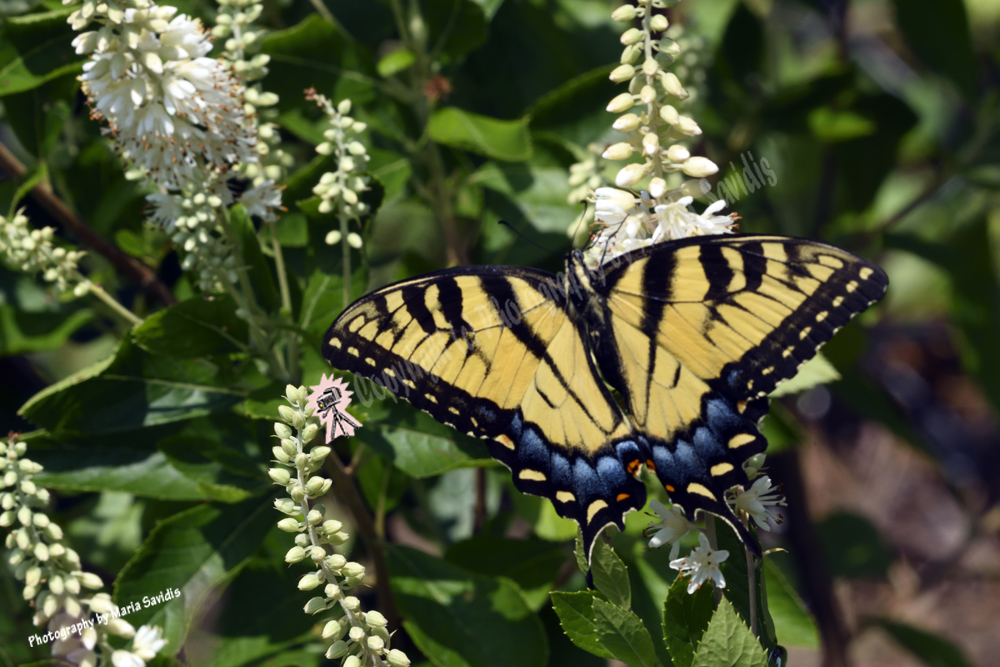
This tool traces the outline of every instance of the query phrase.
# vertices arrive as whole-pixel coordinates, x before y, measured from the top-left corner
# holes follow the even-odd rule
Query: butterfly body
[[[796,371],[840,326],[883,295],[887,282],[883,272],[859,257],[825,244],[781,237],[723,236],[667,242],[632,252],[593,270],[578,250],[567,255],[564,275],[520,267],[467,267],[443,270],[384,287],[349,306],[330,327],[322,352],[334,367],[374,381],[459,431],[488,440],[490,454],[510,468],[518,490],[551,499],[558,513],[579,523],[588,555],[595,538],[609,523],[623,528],[625,513],[644,507],[647,489],[638,476],[643,465],[654,471],[674,502],[693,520],[696,510],[711,512],[730,523],[754,551],[757,543],[726,503],[725,490],[748,481],[742,464],[767,447],[755,424],[767,411],[767,394]],[[608,385],[623,399],[620,407]]]

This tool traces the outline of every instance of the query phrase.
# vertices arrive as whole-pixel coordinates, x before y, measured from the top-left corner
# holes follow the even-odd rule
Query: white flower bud
[[[107,626],[108,631],[116,635],[127,639],[132,638],[135,634],[135,630],[133,626],[122,618],[119,618],[110,620]]]
[[[370,651],[377,653],[379,653],[384,650],[385,643],[383,639],[377,636],[372,636],[367,638],[367,646]]]
[[[662,14],[658,14],[651,17],[650,22],[650,30],[656,32],[661,32],[667,30],[669,23],[667,17]]]
[[[329,659],[335,659],[340,658],[347,654],[349,648],[347,643],[341,640],[338,640],[327,649],[326,656]]]
[[[643,153],[647,155],[653,155],[659,150],[659,139],[656,133],[650,132],[643,136],[642,145],[643,143]]]
[[[286,423],[293,423],[295,417],[298,413],[290,407],[282,404],[278,409],[279,414]],[[278,435],[282,437],[291,437],[290,431],[289,434],[283,436],[279,433]]]
[[[718,172],[718,168],[716,164],[709,159],[699,156],[694,156],[685,161],[682,167],[684,173],[694,178],[703,178],[714,174]]]
[[[367,625],[373,628],[380,627],[387,627],[387,619],[377,611],[373,610],[365,613],[365,621]]]
[[[644,85],[640,91],[640,101],[645,104],[650,104],[654,102],[656,98],[656,91],[654,87],[650,85]]]
[[[269,476],[276,484],[285,485],[290,481],[290,474],[288,470],[283,468],[273,468],[268,471]]]
[[[83,587],[93,590],[99,589],[103,587],[103,581],[98,575],[90,572],[84,572],[76,575],[77,578]]]
[[[319,430],[319,426],[313,423],[309,423],[302,432],[301,437],[303,442],[307,443],[314,439],[317,434]]]
[[[643,52],[642,46],[638,44],[632,45],[624,48],[619,61],[623,64],[631,64],[635,62]]]
[[[636,16],[636,6],[629,4],[625,4],[612,11],[611,18],[616,21],[625,22],[634,20]]]
[[[658,177],[651,179],[649,186],[649,193],[654,199],[658,199],[666,193],[667,189],[666,181],[663,178]]]
[[[32,521],[32,514],[30,508],[27,506],[23,506],[18,510],[17,515],[18,521],[25,526],[31,525]]]
[[[671,95],[683,100],[688,98],[689,94],[684,88],[675,74],[671,72],[662,72],[659,78],[664,90]]]
[[[403,652],[398,649],[391,649],[386,656],[388,661],[392,667],[409,667],[410,661],[404,652]]]
[[[48,583],[49,587],[53,594],[60,595],[64,592],[64,585],[63,580],[59,575],[51,577]]]
[[[317,510],[315,509],[308,512],[307,519],[308,523],[311,527],[317,525],[323,521],[323,514]]]
[[[350,99],[345,99],[338,103],[337,108],[338,114],[345,115],[351,112],[352,103]]]
[[[338,230],[332,230],[327,234],[325,238],[325,242],[329,245],[334,245],[340,241],[342,237],[342,233]]]
[[[272,448],[272,452],[276,460],[282,463],[288,463],[290,459],[289,455],[285,452],[283,448],[279,446],[275,446]]]
[[[644,40],[644,33],[640,30],[636,28],[629,28],[620,36],[620,42],[624,45],[629,46],[634,45]]]
[[[349,629],[348,636],[350,640],[356,643],[360,643],[367,636],[363,628],[356,626],[354,626]]]
[[[277,422],[274,428],[276,435],[280,438],[290,438],[292,435],[292,431],[287,425],[283,423]]]
[[[34,546],[33,552],[37,560],[44,562],[48,561],[50,556],[48,548],[45,544],[39,543]]]
[[[304,607],[304,612],[308,614],[316,614],[329,608],[328,602],[320,597],[312,597]]]
[[[644,165],[639,163],[633,163],[626,166],[618,172],[615,182],[618,187],[631,187],[643,179],[646,175]]]
[[[654,76],[660,68],[659,64],[654,58],[646,59],[643,65],[643,72],[648,76]]]
[[[317,476],[310,478],[306,485],[306,491],[309,496],[313,497],[317,497],[323,494],[330,486],[325,483],[329,481],[322,477]]]
[[[689,136],[696,136],[702,134],[702,130],[692,118],[685,116],[680,116],[678,121],[675,126],[677,130]]]
[[[612,81],[618,83],[630,80],[635,74],[635,68],[629,64],[624,64],[617,67],[610,73],[609,78]]]
[[[331,620],[326,623],[322,632],[322,638],[325,639],[336,636],[342,636],[343,631],[345,628],[340,624],[338,620]]]
[[[343,575],[350,578],[360,578],[364,576],[365,572],[364,566],[355,562],[348,562],[342,569]]]
[[[303,560],[306,556],[306,552],[302,547],[294,546],[286,553],[285,561],[289,563],[295,563]]]
[[[313,561],[317,562],[323,559],[327,556],[327,551],[321,546],[312,546],[309,550],[308,555]]]
[[[690,157],[690,152],[686,147],[676,144],[669,147],[666,152],[666,156],[671,162],[682,163]]]
[[[292,518],[286,518],[281,520],[277,523],[277,527],[281,530],[287,532],[298,532],[301,530],[299,522]]]
[[[342,602],[342,606],[347,610],[351,612],[358,612],[360,609],[360,601],[355,596],[349,596],[344,598]]]
[[[615,161],[623,160],[628,158],[632,155],[633,147],[627,142],[621,142],[612,145],[606,149],[602,155],[603,158],[608,160]]]
[[[340,573],[342,569],[347,563],[346,558],[340,554],[331,554],[325,561],[328,567],[335,572]]]
[[[41,580],[42,571],[40,567],[36,566],[28,568],[25,574],[25,583],[30,586],[37,586]]]
[[[301,590],[311,590],[320,585],[322,581],[318,575],[318,573],[309,573],[302,576],[298,583],[298,588]]]
[[[349,655],[344,660],[341,667],[361,667],[362,664],[360,658],[356,655]]]
[[[299,507],[292,500],[285,498],[275,499],[274,503],[275,509],[285,514],[297,514],[299,511]]]
[[[359,234],[352,232],[348,234],[347,241],[349,246],[356,249],[360,249],[362,246],[362,240]]]
[[[630,109],[634,104],[634,99],[630,93],[622,93],[611,100],[611,101],[606,108],[607,111],[613,113],[621,113]]]
[[[628,113],[621,116],[613,122],[613,129],[623,132],[631,132],[638,128],[640,121],[640,117],[633,113]]]

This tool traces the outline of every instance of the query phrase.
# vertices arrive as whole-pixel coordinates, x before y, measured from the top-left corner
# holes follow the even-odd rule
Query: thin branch
[[[121,272],[136,281],[144,291],[157,298],[166,305],[175,304],[176,300],[166,285],[160,281],[153,271],[138,259],[127,254],[92,229],[75,215],[69,208],[53,191],[47,182],[42,182],[33,188],[30,193],[44,210],[67,229],[74,233],[81,243],[103,256]],[[0,168],[15,180],[23,177],[27,169],[4,145],[0,143]]]

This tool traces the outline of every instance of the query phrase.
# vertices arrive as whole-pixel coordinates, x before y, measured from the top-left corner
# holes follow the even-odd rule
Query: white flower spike
[[[718,588],[725,588],[725,580],[719,565],[728,558],[729,552],[725,550],[713,550],[705,534],[701,533],[699,537],[700,546],[693,549],[689,556],[671,561],[670,567],[679,571],[679,576],[691,576],[687,591],[689,595],[697,590],[707,581],[711,580]]]

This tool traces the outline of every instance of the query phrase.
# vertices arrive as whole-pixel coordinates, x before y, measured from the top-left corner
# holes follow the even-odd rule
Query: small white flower
[[[168,642],[161,638],[162,634],[161,628],[154,626],[142,625],[138,630],[133,641],[132,652],[143,660],[148,661],[152,660],[156,655]]]
[[[123,650],[116,650],[112,653],[111,660],[114,667],[145,667],[145,662],[138,656],[133,653]]]
[[[695,213],[688,208],[693,202],[692,197],[683,197],[677,201],[656,206],[654,211],[658,217],[658,224],[653,233],[653,242],[713,234],[732,233],[736,218],[735,214],[724,216],[714,215],[725,205],[725,201],[720,199],[711,205],[700,215]]]
[[[258,185],[245,191],[239,199],[249,215],[261,218],[265,222],[275,221],[278,217],[277,213],[282,207],[282,188],[275,185],[274,180],[266,180]]]
[[[650,507],[659,516],[660,524],[650,522],[646,530],[647,537],[651,530],[657,530],[650,539],[649,544],[650,549],[658,548],[667,544],[673,544],[669,557],[671,561],[676,559],[679,551],[680,541],[692,528],[684,514],[673,507],[668,508],[654,498],[650,503]]]
[[[707,538],[704,533],[699,533],[699,540],[700,546],[693,549],[689,556],[671,561],[670,567],[679,571],[679,576],[690,576],[690,580],[687,590],[688,594],[694,593],[705,581],[712,580],[718,588],[725,588],[725,580],[719,565],[728,558],[729,552],[725,550],[713,550]]]
[[[779,526],[782,521],[782,515],[771,508],[778,506],[783,506],[787,504],[784,497],[777,488],[773,487],[768,476],[764,475],[757,478],[749,489],[737,494],[733,504],[736,509],[747,513],[762,530],[771,531],[768,522],[772,521]]]

